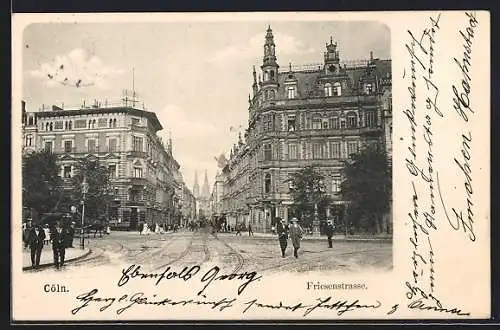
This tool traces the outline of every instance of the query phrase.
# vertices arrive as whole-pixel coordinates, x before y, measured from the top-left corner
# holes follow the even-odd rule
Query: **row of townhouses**
[[[111,182],[114,188],[114,199],[108,210],[108,218],[116,221],[122,225],[135,229],[139,223],[183,224],[195,216],[196,203],[193,194],[185,184],[180,170],[180,166],[172,154],[172,140],[165,144],[157,133],[163,128],[155,113],[127,105],[104,107],[97,103],[93,107],[83,106],[73,109],[65,109],[57,106],[39,111],[27,111],[26,102],[22,101],[22,112],[23,152],[27,153],[44,149],[57,155],[57,163],[66,187],[70,189],[71,179],[76,170],[76,162],[81,158],[87,158],[98,161],[109,169]]]
[[[319,65],[280,68],[275,53],[275,45],[272,31],[269,26],[265,38],[263,59],[258,80],[254,66],[252,92],[249,96],[248,127],[232,149],[227,164],[216,176],[212,194],[212,213],[215,218],[223,217],[230,226],[238,224],[251,224],[255,231],[270,232],[276,216],[286,219],[292,218],[291,209],[292,199],[290,182],[286,181],[292,173],[308,165],[315,164],[325,177],[327,190],[334,202],[326,210],[327,217],[342,222],[345,215],[345,209],[349,201],[343,200],[340,191],[342,161],[367,144],[375,144],[386,149],[390,164],[392,156],[392,124],[391,61],[376,59],[371,52],[369,60],[361,61],[341,62],[337,45],[332,39],[327,43],[323,63]],[[392,221],[389,216],[385,221]]]

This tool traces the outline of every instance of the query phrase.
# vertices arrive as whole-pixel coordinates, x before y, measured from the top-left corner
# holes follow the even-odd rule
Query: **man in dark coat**
[[[65,253],[65,238],[66,234],[63,228],[59,222],[58,222],[55,227],[51,235],[53,253],[54,259],[54,263],[57,269],[58,269],[64,265]]]
[[[73,248],[74,233],[75,231],[74,227],[74,223],[70,223],[65,230],[63,230],[65,234],[65,247],[68,248]]]
[[[285,256],[285,252],[287,247],[288,233],[288,226],[289,225],[285,224],[284,219],[278,218],[277,226],[276,228],[278,236],[280,246],[283,259]]]
[[[332,248],[332,239],[334,228],[334,226],[331,220],[328,220],[325,228],[325,232],[327,236],[328,240],[329,248]]]
[[[41,253],[43,248],[45,237],[45,232],[41,226],[34,226],[29,233],[28,244],[30,248],[31,256],[32,268],[39,268]]]

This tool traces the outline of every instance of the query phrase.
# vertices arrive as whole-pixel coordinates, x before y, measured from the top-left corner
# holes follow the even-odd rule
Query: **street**
[[[136,264],[152,270],[160,270],[170,265],[183,266],[209,264],[236,271],[245,270],[254,270],[263,273],[320,271],[353,272],[365,270],[373,270],[386,271],[392,269],[392,244],[382,241],[356,241],[334,240],[333,248],[329,249],[326,239],[306,239],[302,241],[298,259],[294,258],[290,240],[287,250],[286,257],[282,258],[277,238],[275,236],[258,234],[250,238],[246,232],[241,236],[236,236],[232,233],[220,233],[212,234],[207,230],[201,229],[197,232],[183,231],[161,235],[157,234],[141,235],[137,232],[114,232],[101,238],[90,238],[85,244],[92,249],[91,254],[79,260],[69,263],[64,267],[65,271],[92,269],[103,265],[118,264]]]

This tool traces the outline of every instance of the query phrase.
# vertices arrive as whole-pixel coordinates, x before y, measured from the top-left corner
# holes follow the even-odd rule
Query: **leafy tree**
[[[351,155],[349,160],[345,161],[343,171],[344,179],[341,185],[341,189],[344,199],[351,201],[351,203],[348,207],[348,219],[356,229],[367,232],[378,233],[385,229],[383,225],[383,215],[389,211],[390,207],[392,191],[392,174],[386,156],[385,150],[376,146],[368,146],[357,153]]]
[[[325,216],[326,208],[330,202],[330,198],[326,193],[326,188],[324,182],[324,176],[317,170],[316,166],[312,165],[303,168],[297,172],[293,173],[287,181],[292,183],[292,195],[293,199],[292,214],[301,219],[302,223],[307,226],[311,226],[314,219],[315,205],[317,205],[318,215],[322,220]]]
[[[22,188],[23,206],[31,209],[36,214],[48,212],[56,212],[62,196],[62,181],[59,175],[59,169],[56,163],[56,156],[53,154],[44,150],[44,151],[31,153],[23,156],[22,163]]]
[[[76,166],[76,174],[72,179],[72,188],[70,194],[73,205],[79,205],[83,198],[82,184],[85,176],[88,186],[88,191],[85,196],[85,218],[88,224],[98,221],[105,221],[107,214],[107,208],[113,197],[114,191],[109,176],[109,169],[95,160],[85,158],[79,160]]]

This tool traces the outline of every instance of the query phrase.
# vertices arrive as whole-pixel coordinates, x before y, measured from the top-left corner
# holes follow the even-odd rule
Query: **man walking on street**
[[[282,254],[282,259],[283,257],[284,259],[287,246],[288,234],[288,225],[284,223],[284,219],[278,218],[277,227],[277,232],[280,246]]]
[[[329,248],[332,248],[332,235],[333,237],[334,226],[331,220],[329,220],[327,221],[327,225],[325,229],[325,230],[328,240]]]
[[[35,226],[30,230],[28,242],[30,248],[31,256],[32,267],[35,269],[39,267],[41,254],[43,248],[45,237],[45,232],[41,226]]]
[[[303,234],[303,230],[301,226],[298,223],[298,219],[296,218],[292,218],[291,220],[292,224],[290,228],[290,235],[294,249],[294,254],[295,258],[298,258],[298,251],[300,247],[300,242],[302,238]]]
[[[249,222],[248,226],[249,236],[254,236],[251,224]]]
[[[51,235],[54,260],[54,263],[57,269],[58,269],[64,265],[65,253],[65,233],[60,223],[57,222],[53,232]]]

